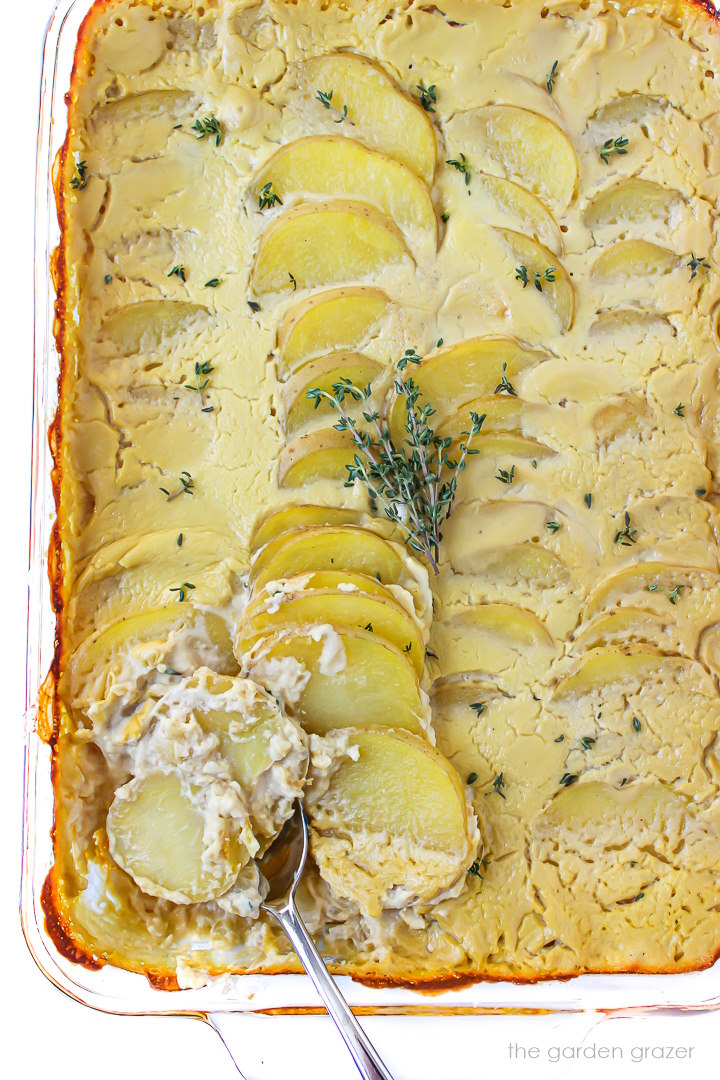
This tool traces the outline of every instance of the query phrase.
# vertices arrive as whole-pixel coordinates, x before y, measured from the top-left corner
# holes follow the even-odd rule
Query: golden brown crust
[[[64,619],[68,596],[64,572],[64,554],[60,509],[63,474],[64,410],[68,394],[70,363],[66,305],[68,288],[67,219],[67,175],[70,138],[68,133],[53,169],[53,181],[61,240],[51,259],[51,276],[56,292],[53,332],[59,358],[58,389],[58,408],[48,431],[48,441],[53,464],[51,478],[57,517],[53,525],[48,554],[48,570],[53,610],[56,616],[55,651],[46,686],[46,713],[52,716],[52,730],[45,733],[52,750],[52,782],[56,788],[58,735],[61,721],[57,684],[66,658]],[[352,973],[355,980],[371,988],[406,988],[432,995],[469,986],[479,982],[506,982],[532,984],[551,980],[567,981],[582,974],[659,974],[698,971],[712,966],[720,957],[720,946],[696,963],[677,962],[671,969],[635,963],[623,966],[585,966],[570,974],[514,974],[510,971],[494,975],[470,971],[428,978],[394,978],[367,972]],[[85,947],[63,911],[61,886],[56,865],[50,869],[42,889],[41,900],[47,934],[63,957],[90,970],[97,970],[118,960],[94,953]],[[65,97],[68,110],[68,124],[71,129],[84,67],[88,62],[95,23],[120,0],[95,0],[80,26],[69,90]],[[128,964],[127,969],[143,973],[154,988],[168,991],[180,989],[175,973],[168,969],[146,969]],[[720,21],[720,14],[710,0],[679,0],[691,9],[698,8],[714,25]],[[300,970],[296,965],[275,968],[274,974],[288,974]],[[346,967],[329,965],[334,974],[348,973]],[[228,974],[227,970],[210,968],[209,976]],[[52,840],[56,844],[57,828],[53,825]]]

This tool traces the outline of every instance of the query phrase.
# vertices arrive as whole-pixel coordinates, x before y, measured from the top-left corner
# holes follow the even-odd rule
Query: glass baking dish
[[[49,268],[50,254],[60,239],[51,176],[53,161],[64,140],[66,127],[64,94],[69,86],[78,29],[93,0],[56,0],[46,31],[41,76],[36,188],[34,387],[30,557],[25,730],[25,782],[21,914],[24,937],[39,968],[57,988],[81,1003],[106,1012],[128,1015],[179,1015],[208,1020],[231,1049],[242,1028],[233,1025],[232,1014],[305,1014],[305,1023],[313,1024],[312,1014],[322,1013],[310,980],[300,975],[251,975],[227,977],[201,989],[172,991],[154,988],[143,976],[107,966],[94,971],[73,963],[59,952],[45,927],[41,898],[43,885],[52,861],[53,798],[50,749],[40,736],[44,701],[43,682],[52,662],[55,627],[48,577],[48,550],[54,513],[47,431],[56,409],[59,360],[53,336],[54,291]],[[555,980],[529,984],[486,982],[430,995],[406,989],[367,987],[344,977],[338,982],[358,1014],[417,1016],[411,1039],[403,1037],[404,1072],[415,1080],[423,1076],[423,1047],[439,1034],[430,1017],[494,1014],[586,1014],[588,1019],[653,1010],[704,1010],[720,1008],[720,961],[707,970],[675,975],[585,975],[567,981]],[[237,1049],[238,1065],[242,1068],[242,1053]]]

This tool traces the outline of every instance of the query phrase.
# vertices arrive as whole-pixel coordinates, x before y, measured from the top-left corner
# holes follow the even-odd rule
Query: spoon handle
[[[292,900],[285,908],[278,910],[268,907],[268,911],[278,920],[292,943],[297,955],[319,994],[327,1010],[337,1027],[362,1077],[366,1080],[393,1080],[392,1076],[348,1006],[321,958]]]

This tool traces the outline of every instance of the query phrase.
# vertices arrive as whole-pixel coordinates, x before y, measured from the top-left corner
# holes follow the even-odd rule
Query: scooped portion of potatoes
[[[204,785],[193,784],[178,770],[167,772],[158,770],[141,777],[137,777],[118,790],[109,811],[106,825],[111,855],[145,893],[179,903],[195,903],[214,899],[231,889],[240,869],[249,861],[250,852],[244,843],[235,816],[228,812],[227,800],[238,799],[237,793],[221,782]]]
[[[377,918],[383,909],[430,904],[441,896],[456,895],[464,888],[468,869],[479,852],[480,836],[476,818],[468,806],[462,782],[450,762],[428,743],[408,732],[357,729],[351,733],[348,755],[329,769],[329,777],[318,777],[305,802],[311,825],[311,850],[320,873],[338,896],[354,901],[366,915]]]

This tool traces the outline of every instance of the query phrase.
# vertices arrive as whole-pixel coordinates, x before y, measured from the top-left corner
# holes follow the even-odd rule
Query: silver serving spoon
[[[287,821],[278,837],[259,862],[259,869],[270,887],[262,908],[279,922],[292,944],[301,963],[310,977],[328,1012],[336,1025],[364,1080],[394,1080],[353,1014],[323,962],[297,910],[295,902],[295,892],[304,870],[308,847],[307,825],[301,802],[297,800],[293,816]]]

